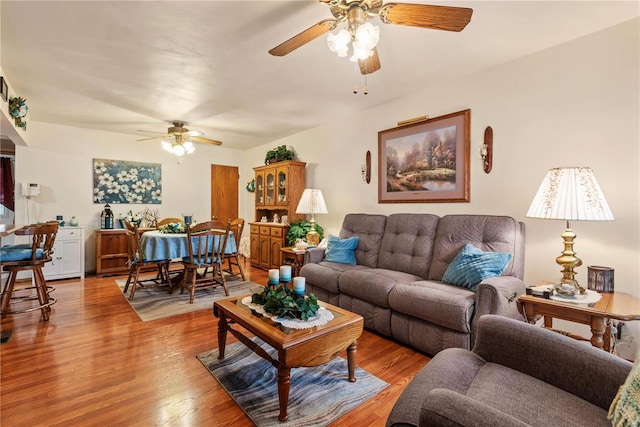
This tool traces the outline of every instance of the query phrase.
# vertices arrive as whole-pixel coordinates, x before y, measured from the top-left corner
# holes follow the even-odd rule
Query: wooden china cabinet
[[[305,187],[305,171],[306,163],[295,161],[283,161],[254,168],[255,174],[255,222],[250,222],[250,261],[252,265],[263,269],[278,268],[282,263],[280,249],[286,246],[286,237],[289,227],[282,223],[282,217],[287,215],[289,223],[306,218],[303,214],[296,214],[295,211]],[[279,222],[272,222],[276,213],[279,218]],[[267,223],[261,220],[266,217]]]

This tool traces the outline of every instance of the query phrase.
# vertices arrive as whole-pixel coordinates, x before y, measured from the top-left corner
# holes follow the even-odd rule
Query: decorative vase
[[[69,222],[69,225],[72,226],[78,226],[79,223],[75,216],[72,216],[72,217]]]

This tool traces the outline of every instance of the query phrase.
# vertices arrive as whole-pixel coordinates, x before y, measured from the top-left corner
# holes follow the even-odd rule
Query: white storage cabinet
[[[43,271],[46,280],[51,280],[78,277],[84,279],[85,273],[84,227],[59,227],[54,246],[54,251],[52,255],[52,261],[45,264]]]

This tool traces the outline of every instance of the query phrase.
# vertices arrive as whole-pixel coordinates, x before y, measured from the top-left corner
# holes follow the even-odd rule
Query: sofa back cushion
[[[353,213],[345,216],[340,233],[340,238],[344,239],[356,236],[359,237],[358,245],[355,251],[355,255],[357,264],[374,268],[378,267],[377,266],[380,248],[387,218],[385,215],[373,215],[369,214]]]
[[[378,267],[412,274],[427,279],[433,250],[433,244],[439,220],[438,216],[430,214],[392,214],[387,219],[385,230],[378,261]]]
[[[486,215],[448,215],[441,218],[439,222],[434,243],[432,259],[428,277],[431,280],[441,280],[448,266],[467,243],[471,243],[476,247],[486,252],[490,251],[510,253],[514,257],[501,275],[506,276],[513,276],[523,279],[524,267],[524,224],[511,217]]]

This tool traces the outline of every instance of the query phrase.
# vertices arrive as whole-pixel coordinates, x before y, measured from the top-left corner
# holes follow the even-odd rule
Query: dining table
[[[167,259],[169,260],[180,259],[189,255],[188,250],[187,233],[164,233],[157,230],[153,230],[142,233],[140,242],[144,260],[158,260]],[[229,232],[225,249],[225,253],[233,253],[237,251],[236,244],[233,232]],[[217,245],[217,235],[213,242]]]
[[[143,259],[148,260],[180,260],[184,257],[189,257],[187,233],[164,233],[158,230],[153,230],[142,233],[140,239],[140,246],[142,251]],[[237,251],[236,242],[233,234],[230,230],[225,249],[225,253],[233,253]],[[183,271],[179,275],[170,279],[171,292],[173,292],[182,279]],[[212,245],[216,245],[220,236],[215,236]]]

